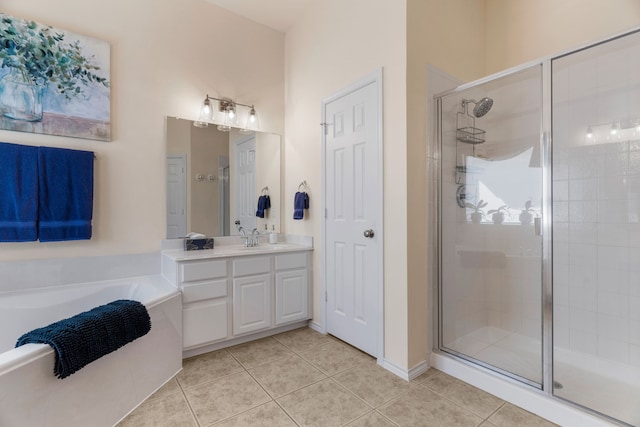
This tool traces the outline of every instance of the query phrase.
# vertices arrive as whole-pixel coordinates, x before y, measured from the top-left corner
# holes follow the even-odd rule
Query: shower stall
[[[440,162],[438,217],[439,277],[437,289],[438,351],[539,393],[617,423],[640,425],[640,32],[633,32],[459,87],[436,97],[437,139]]]

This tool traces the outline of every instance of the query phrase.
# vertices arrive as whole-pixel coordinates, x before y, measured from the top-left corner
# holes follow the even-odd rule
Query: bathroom
[[[433,345],[432,294],[427,285],[435,272],[424,263],[436,243],[430,232],[427,214],[433,157],[427,150],[427,96],[528,61],[570,49],[637,26],[640,21],[638,7],[634,1],[585,5],[578,1],[525,2],[521,1],[351,1],[309,2],[294,25],[285,32],[270,29],[203,0],[175,2],[82,2],[75,0],[52,3],[39,0],[3,1],[3,12],[49,24],[105,40],[111,44],[112,80],[112,142],[105,143],[24,133],[1,131],[2,141],[90,149],[96,153],[94,235],[88,242],[0,244],[1,262],[94,257],[119,257],[132,254],[148,259],[157,254],[165,236],[165,117],[196,117],[205,94],[228,96],[257,106],[262,130],[282,135],[282,196],[280,203],[282,232],[313,237],[315,242],[321,242],[322,192],[321,138],[319,105],[322,99],[379,67],[384,67],[384,212],[385,240],[384,277],[390,291],[384,295],[384,359],[408,375],[413,368],[427,365]],[[313,251],[313,323],[323,325],[321,251]],[[306,221],[292,221],[293,195],[302,180],[308,181],[313,197]],[[428,88],[438,76],[426,69],[427,63],[457,78],[449,87]],[[159,267],[150,261],[149,271]]]

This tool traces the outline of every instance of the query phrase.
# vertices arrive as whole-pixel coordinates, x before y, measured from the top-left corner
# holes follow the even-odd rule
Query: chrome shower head
[[[463,107],[466,109],[467,104],[470,103],[476,104],[472,112],[475,117],[478,118],[482,117],[488,113],[492,107],[494,102],[492,98],[484,97],[478,101],[474,100],[466,100],[466,99],[462,101]]]

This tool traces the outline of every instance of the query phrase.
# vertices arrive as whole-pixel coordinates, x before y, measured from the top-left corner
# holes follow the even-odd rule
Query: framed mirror
[[[280,230],[280,203],[281,199],[280,180],[281,139],[279,135],[261,132],[247,133],[235,128],[225,132],[217,129],[215,123],[205,127],[196,127],[191,120],[172,117],[166,117],[166,145],[167,161],[166,165],[167,213],[167,238],[183,238],[189,233],[198,233],[209,237],[235,235],[240,234],[239,226],[249,233],[255,228],[261,233]],[[258,206],[260,196],[268,196],[270,203],[268,208],[264,209],[264,203]]]

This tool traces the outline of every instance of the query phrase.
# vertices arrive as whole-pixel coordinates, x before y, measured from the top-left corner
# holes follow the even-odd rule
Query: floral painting
[[[110,47],[108,43],[60,29],[0,13],[0,129],[110,141]]]

